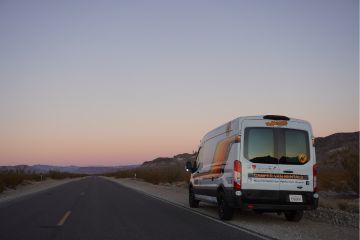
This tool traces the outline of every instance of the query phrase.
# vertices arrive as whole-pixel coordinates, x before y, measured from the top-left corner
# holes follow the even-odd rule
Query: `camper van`
[[[217,205],[220,219],[225,220],[231,220],[235,208],[252,210],[257,213],[270,212],[284,213],[285,217],[288,221],[300,221],[303,215],[303,211],[317,209],[318,203],[316,161],[314,141],[311,125],[307,121],[276,115],[239,117],[207,133],[201,140],[196,161],[186,163],[186,170],[192,173],[189,184],[189,205],[193,208],[199,207],[199,202],[213,203]]]

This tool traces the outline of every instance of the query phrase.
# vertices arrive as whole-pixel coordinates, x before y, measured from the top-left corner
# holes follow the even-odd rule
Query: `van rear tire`
[[[233,216],[234,210],[234,209],[229,206],[225,199],[225,195],[223,191],[220,191],[218,195],[218,214],[220,219],[223,220],[231,220]]]
[[[191,186],[189,189],[189,204],[190,208],[198,208],[199,206],[199,200],[197,200],[195,199],[195,195]]]
[[[303,210],[297,210],[293,211],[286,211],[284,212],[285,216],[285,217],[287,221],[298,222],[302,219],[303,215]]]

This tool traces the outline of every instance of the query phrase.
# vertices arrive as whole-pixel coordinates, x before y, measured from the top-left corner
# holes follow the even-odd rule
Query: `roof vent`
[[[278,120],[288,120],[286,121],[290,120],[290,118],[285,116],[277,115],[267,115],[263,116],[263,119]]]

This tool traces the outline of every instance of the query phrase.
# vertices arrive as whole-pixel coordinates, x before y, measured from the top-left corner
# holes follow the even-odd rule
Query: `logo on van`
[[[286,121],[272,121],[264,123],[267,125],[265,126],[272,126],[279,125],[283,126],[288,124],[288,122]]]
[[[254,164],[251,165],[251,166],[254,171],[256,169],[256,165]]]
[[[308,160],[307,155],[304,153],[302,153],[298,155],[298,159],[299,163],[303,164],[307,162]]]
[[[285,179],[302,180],[309,180],[308,175],[289,174],[284,174],[268,173],[249,173],[248,176],[248,178],[268,178]]]

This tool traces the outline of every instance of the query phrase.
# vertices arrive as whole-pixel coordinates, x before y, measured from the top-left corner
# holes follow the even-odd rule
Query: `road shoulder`
[[[73,179],[66,179],[58,180],[48,179],[44,181],[38,182],[29,182],[28,184],[24,185],[20,185],[15,189],[9,189],[1,193],[0,194],[0,206],[3,206],[9,204],[13,202],[32,195],[40,192],[45,191],[64,184],[82,179],[84,178],[75,178]]]

